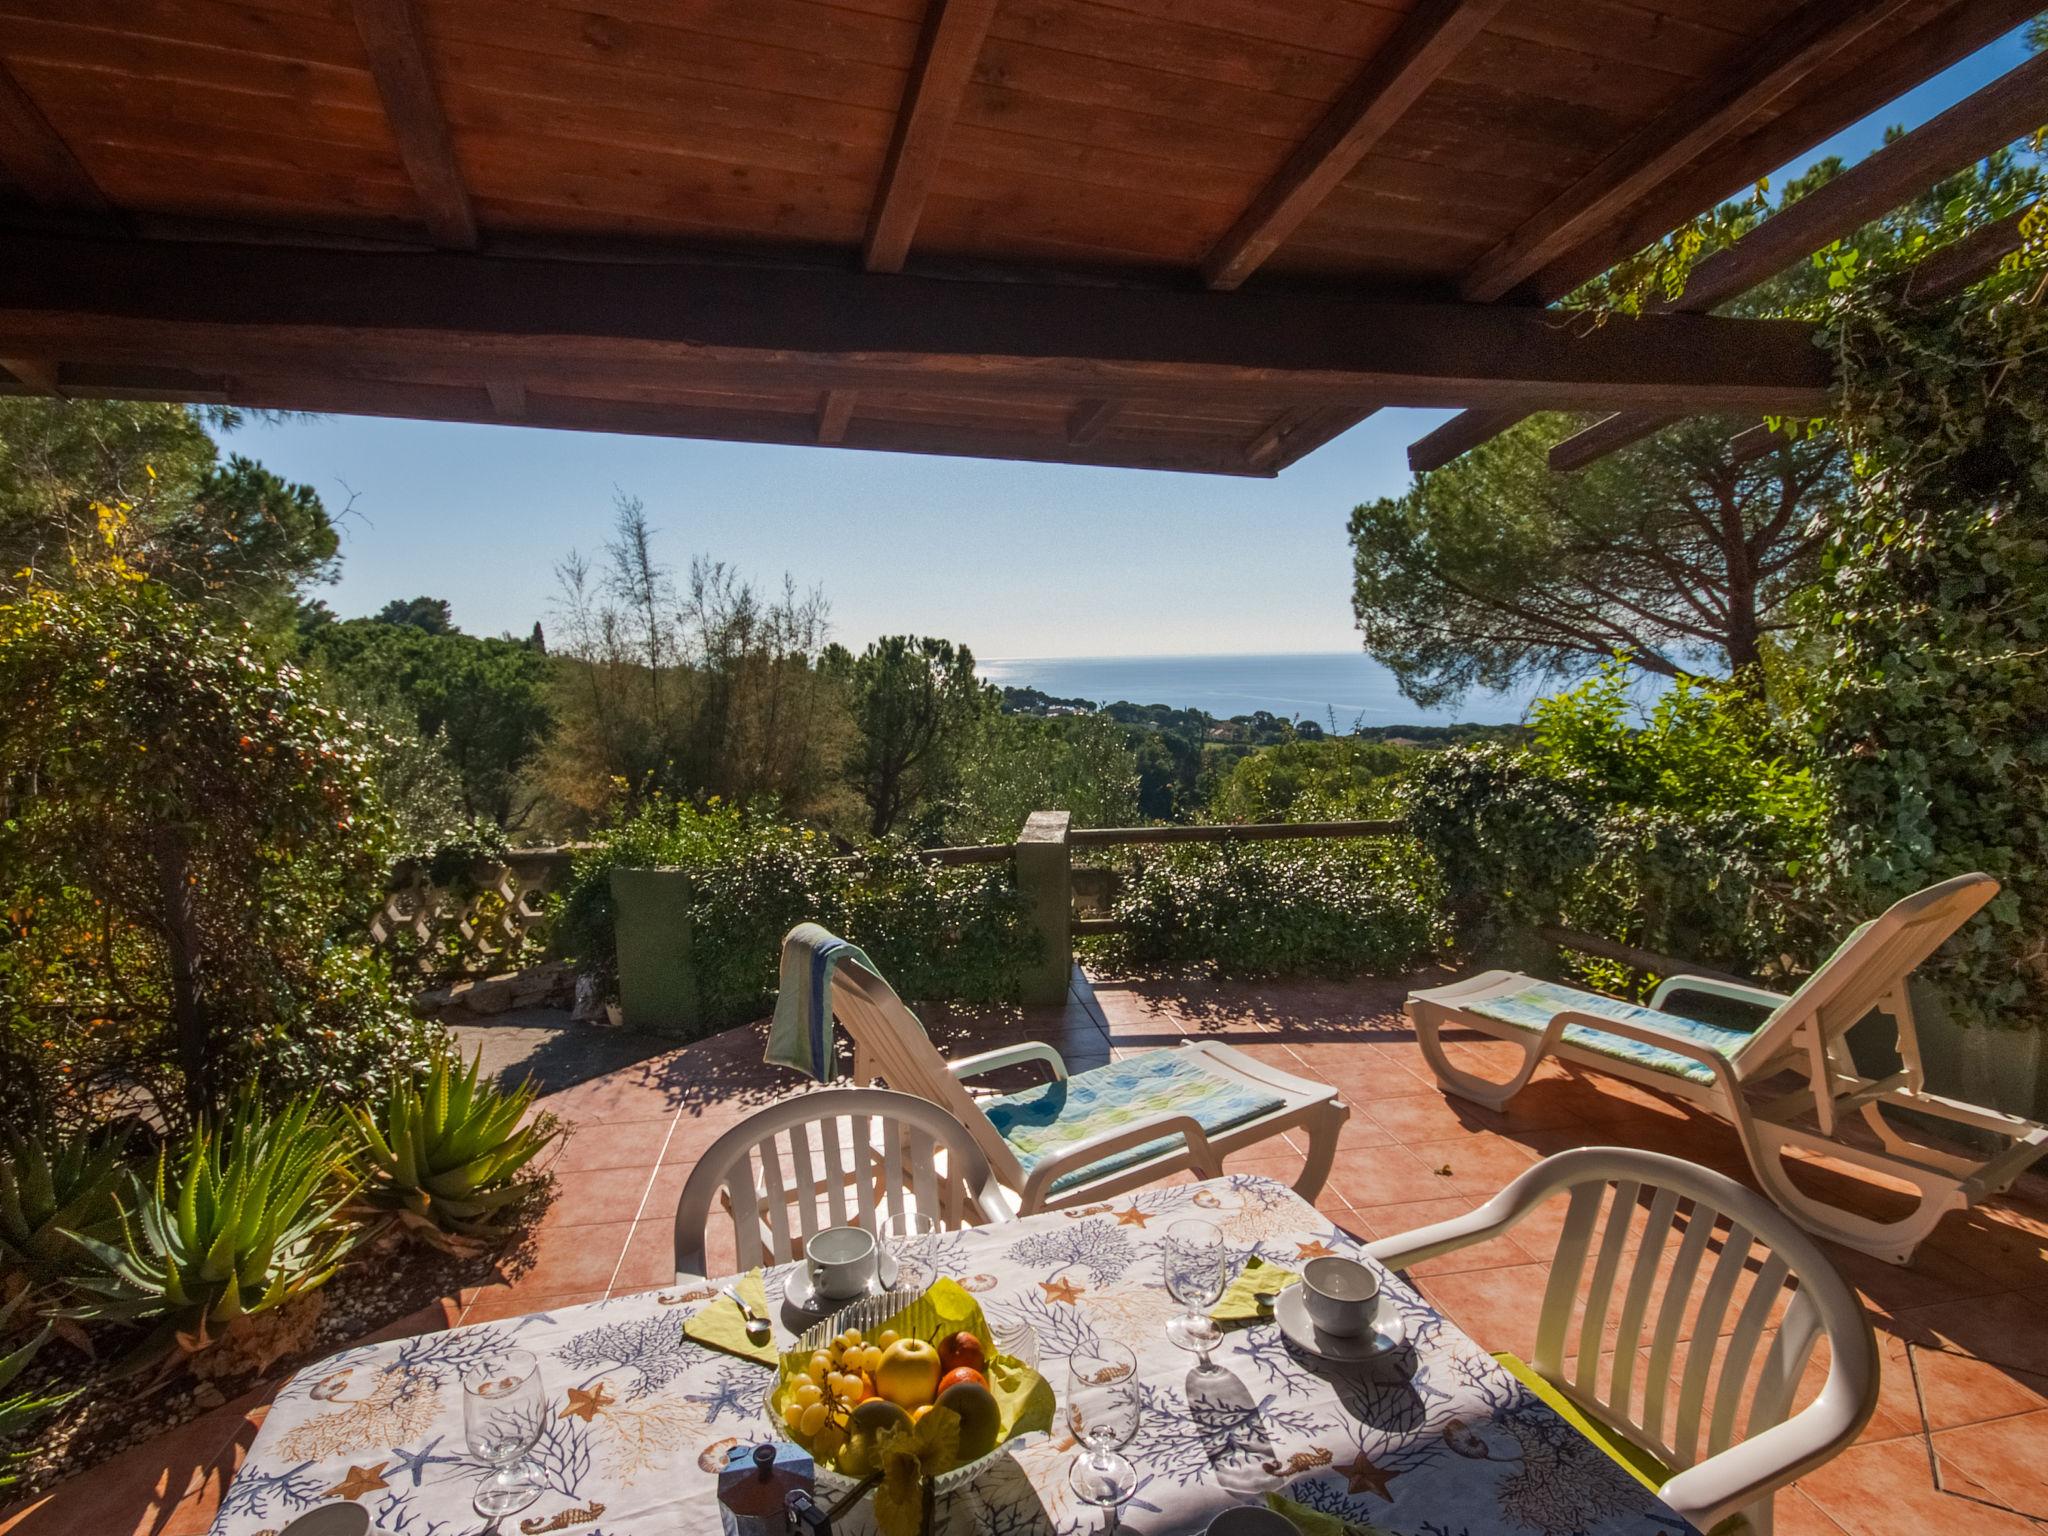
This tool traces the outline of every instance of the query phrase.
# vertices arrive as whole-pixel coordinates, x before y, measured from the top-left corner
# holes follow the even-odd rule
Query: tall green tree
[[[47,580],[62,579],[74,556],[98,540],[103,508],[120,516],[123,558],[185,596],[225,606],[269,630],[287,626],[296,594],[337,577],[339,538],[320,496],[308,486],[288,482],[245,455],[221,457],[211,432],[240,424],[239,412],[158,403],[20,398],[0,402],[0,581],[20,582],[19,572],[34,570]]]
[[[869,810],[868,834],[879,838],[897,829],[913,811],[935,807],[956,783],[961,761],[986,717],[996,711],[996,692],[979,681],[970,649],[939,638],[897,635],[874,641],[857,658],[840,646],[828,647],[823,664],[846,688],[857,737],[844,765],[847,780]]]
[[[1132,823],[1139,811],[1139,759],[1128,742],[1126,728],[1102,713],[1045,719],[991,712],[984,716],[979,730],[963,754],[953,808],[946,822],[947,839],[964,843],[1013,841],[1031,811],[1067,810],[1077,826],[1114,826]]]

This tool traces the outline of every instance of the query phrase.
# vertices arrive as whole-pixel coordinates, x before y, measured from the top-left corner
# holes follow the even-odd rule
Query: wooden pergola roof
[[[209,400],[316,410],[1271,475],[1382,405],[1454,405],[1507,417],[1534,410],[1810,412],[1826,389],[1826,364],[1800,325],[1675,312],[1588,331],[1540,306],[2027,18],[2039,0],[1076,0],[62,0],[0,0],[0,367],[0,390]]]

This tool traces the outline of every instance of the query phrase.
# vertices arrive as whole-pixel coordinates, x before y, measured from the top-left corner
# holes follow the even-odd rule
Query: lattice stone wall
[[[550,894],[567,876],[574,854],[566,848],[517,851],[499,859],[478,859],[461,878],[446,884],[435,884],[426,865],[412,860],[396,869],[386,901],[369,926],[371,937],[402,968],[409,968],[424,982],[436,984],[515,971],[536,962],[543,950],[551,914]]]

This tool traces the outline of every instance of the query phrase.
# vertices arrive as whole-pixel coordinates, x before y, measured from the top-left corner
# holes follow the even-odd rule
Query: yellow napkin
[[[1209,1315],[1218,1324],[1266,1320],[1272,1316],[1270,1309],[1261,1309],[1255,1297],[1262,1292],[1276,1293],[1298,1280],[1300,1275],[1254,1256],[1227,1289]]]
[[[709,1346],[770,1367],[778,1365],[779,1355],[772,1334],[761,1344],[749,1340],[745,1316],[731,1300],[721,1296],[684,1321],[683,1328],[687,1337]],[[768,1308],[762,1271],[758,1267],[741,1278],[734,1287],[761,1317],[773,1317]]]

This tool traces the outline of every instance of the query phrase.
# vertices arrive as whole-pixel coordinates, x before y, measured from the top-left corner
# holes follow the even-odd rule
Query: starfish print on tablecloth
[[[1308,1242],[1297,1243],[1296,1260],[1307,1260],[1316,1258],[1338,1256],[1337,1251],[1321,1239],[1315,1239]]]
[[[600,1378],[590,1389],[571,1387],[567,1389],[568,1403],[562,1411],[564,1416],[581,1418],[587,1423],[613,1402],[606,1380]]]
[[[445,1456],[433,1454],[446,1436],[436,1436],[415,1452],[408,1452],[398,1447],[393,1447],[393,1454],[397,1459],[392,1465],[391,1477],[410,1475],[414,1489],[421,1488],[426,1470],[437,1464],[459,1464],[464,1458],[451,1455]]]
[[[1119,1225],[1135,1226],[1144,1229],[1153,1217],[1153,1213],[1146,1212],[1134,1204],[1126,1210],[1114,1213]]]
[[[388,1488],[387,1483],[382,1474],[390,1462],[377,1462],[369,1467],[351,1465],[345,1478],[322,1492],[324,1497],[358,1500],[365,1494]]]
[[[1390,1481],[1399,1472],[1376,1464],[1362,1451],[1353,1461],[1339,1470],[1345,1475],[1350,1493],[1370,1491],[1382,1499],[1392,1501],[1386,1487]]]
[[[1059,1302],[1074,1304],[1086,1289],[1063,1277],[1059,1280],[1048,1282],[1039,1282],[1048,1303]]]

